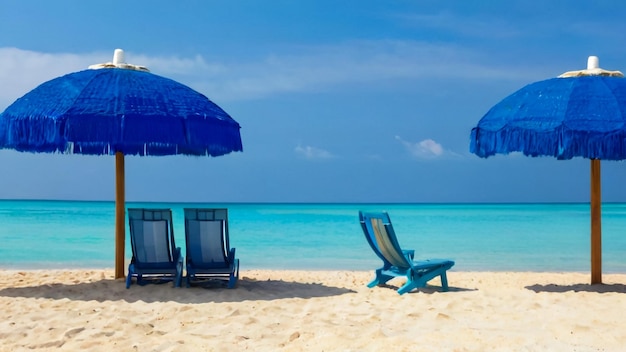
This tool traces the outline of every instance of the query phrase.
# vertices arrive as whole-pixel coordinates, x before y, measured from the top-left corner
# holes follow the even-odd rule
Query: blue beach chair
[[[446,271],[454,265],[454,261],[443,259],[414,260],[414,250],[402,250],[397,240],[389,215],[385,212],[365,212],[359,211],[359,219],[365,236],[373,251],[383,262],[383,266],[375,271],[375,278],[366,286],[371,287],[383,284],[396,277],[407,277],[407,282],[397,290],[400,295],[419,287],[425,287],[427,282],[439,275],[441,279],[442,291],[448,291],[448,285]]]
[[[230,248],[229,237],[228,214],[227,209],[208,209],[188,208],[184,209],[185,223],[187,284],[188,288],[192,283],[216,280],[227,281],[227,287],[232,288],[236,285],[239,274],[239,260],[235,256],[235,248]]]
[[[139,285],[151,282],[159,283],[173,281],[174,287],[180,287],[182,279],[183,259],[181,255],[181,248],[175,246],[172,218],[172,213],[170,209],[128,209],[131,245],[133,255],[128,270],[128,274],[125,287],[129,288],[134,277]]]

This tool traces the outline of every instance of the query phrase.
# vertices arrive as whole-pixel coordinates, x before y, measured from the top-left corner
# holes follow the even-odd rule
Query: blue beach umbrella
[[[470,151],[483,158],[498,154],[507,154],[513,152],[520,152],[528,156],[551,156],[563,160],[579,157],[591,159],[591,284],[602,283],[601,234],[601,203],[600,160],[626,160],[626,80],[621,72],[599,69],[599,59],[592,55],[588,60],[588,70],[567,72],[556,78],[549,79],[530,84],[507,97],[491,108],[471,131]]]
[[[239,124],[224,111],[205,96],[180,83],[151,73],[144,67],[125,63],[122,49],[116,49],[113,62],[91,66],[86,70],[68,74],[43,83],[11,104],[0,116],[0,148],[37,153],[41,152],[116,156],[116,246],[115,275],[117,279],[124,276],[125,210],[124,155],[155,156],[181,154],[203,156],[218,156],[242,149]]]

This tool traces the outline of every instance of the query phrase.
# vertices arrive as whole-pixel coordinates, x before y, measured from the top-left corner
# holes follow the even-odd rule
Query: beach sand
[[[439,278],[431,281],[432,286],[400,296],[395,290],[403,279],[395,279],[387,286],[370,289],[366,287],[374,272],[332,271],[286,271],[242,270],[237,288],[231,290],[215,285],[211,287],[174,288],[169,284],[124,287],[124,280],[113,280],[113,270],[44,270],[32,271],[4,270],[0,273],[0,351],[54,350],[133,351],[507,351],[622,351],[626,348],[626,274],[603,275],[605,285],[588,285],[589,273],[537,273],[449,272],[450,292],[438,292]]]

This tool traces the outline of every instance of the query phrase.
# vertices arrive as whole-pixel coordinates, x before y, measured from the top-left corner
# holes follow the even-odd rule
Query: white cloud
[[[410,142],[404,140],[399,136],[394,137],[401,143],[410,154],[417,158],[424,159],[428,159],[437,158],[442,156],[446,153],[443,148],[442,145],[431,139],[426,139],[416,143]]]
[[[298,145],[295,149],[296,153],[308,159],[329,159],[334,157],[333,154],[326,150],[310,146],[304,146]]]
[[[126,52],[126,61],[131,64],[147,66],[153,73],[177,80],[197,90],[217,102],[257,98],[288,92],[318,91],[333,88],[339,85],[368,83],[375,85],[383,80],[398,79],[405,80],[425,77],[484,78],[494,78],[529,79],[529,73],[519,69],[511,70],[504,67],[493,67],[481,62],[484,54],[473,52],[458,46],[412,41],[390,40],[356,41],[324,46],[302,46],[285,48],[285,53],[269,54],[265,57],[251,58],[247,61],[210,61],[200,55],[189,57],[167,56],[150,56],[139,53]],[[81,70],[93,64],[111,61],[114,52],[68,53],[44,53],[5,47],[0,49],[0,57],[4,58],[0,69],[0,107],[4,107],[41,83],[64,74]]]
[[[0,65],[0,105],[2,111],[3,109],[15,100],[42,83],[56,77],[69,73],[85,69],[91,64],[98,63],[94,61],[98,55],[94,54],[81,55],[77,54],[53,54],[30,51],[14,48],[0,47],[0,57],[2,57],[2,65]]]
[[[459,79],[471,79],[500,78],[528,80],[532,74],[522,69],[511,70],[505,67],[494,67],[482,61],[484,53],[474,53],[455,45],[440,45],[415,41],[381,40],[379,41],[358,41],[334,45],[290,48],[294,54],[275,54],[259,60],[245,63],[225,63],[217,77],[207,79],[201,75],[190,76],[188,80],[196,80],[198,89],[226,100],[261,97],[288,92],[318,91],[350,84],[366,84],[379,85],[381,81],[392,80],[412,80],[427,77],[443,77]]]

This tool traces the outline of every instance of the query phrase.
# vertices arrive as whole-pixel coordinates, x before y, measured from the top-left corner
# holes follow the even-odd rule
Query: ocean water
[[[402,248],[416,249],[416,259],[447,258],[457,261],[453,271],[571,271],[588,272],[590,267],[590,221],[588,204],[237,204],[135,203],[129,202],[126,207],[171,208],[173,212],[176,244],[184,250],[183,207],[225,207],[229,209],[230,234],[231,246],[236,248],[242,271],[249,269],[288,269],[371,270],[380,266],[380,261],[369,248],[358,222],[358,210],[388,211]],[[0,200],[0,268],[36,269],[41,268],[112,268],[114,264],[114,202]],[[626,203],[603,204],[603,273],[626,272]],[[126,256],[131,257],[127,224],[126,229]]]

